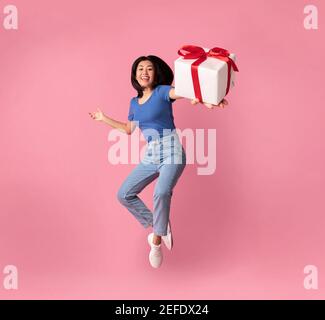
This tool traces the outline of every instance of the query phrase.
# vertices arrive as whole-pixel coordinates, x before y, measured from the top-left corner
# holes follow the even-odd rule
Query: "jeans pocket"
[[[177,145],[173,146],[165,152],[164,156],[170,163],[175,164],[182,164],[186,163],[185,151],[184,150],[182,146],[183,145]]]

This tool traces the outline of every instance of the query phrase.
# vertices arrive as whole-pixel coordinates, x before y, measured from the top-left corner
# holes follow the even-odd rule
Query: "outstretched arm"
[[[103,122],[109,125],[114,128],[118,129],[120,131],[129,135],[135,130],[136,126],[135,122],[127,120],[127,122],[126,123],[115,120],[107,116],[106,116],[98,107],[96,112],[89,112],[89,116],[90,115],[92,119]]]
[[[170,99],[175,99],[173,100],[179,99],[184,97],[178,96],[175,94],[175,89],[173,88],[171,88],[169,92],[169,95]]]
[[[210,104],[208,103],[204,103],[204,105],[210,109],[213,109],[215,107],[220,107],[224,108],[225,105],[228,105],[228,101],[225,99],[224,99],[217,105]],[[175,89],[173,88],[171,88],[169,92],[169,97],[172,99],[179,99],[184,97],[178,96],[175,93]],[[197,99],[192,99],[191,102],[191,104],[195,105],[196,104],[200,101]]]

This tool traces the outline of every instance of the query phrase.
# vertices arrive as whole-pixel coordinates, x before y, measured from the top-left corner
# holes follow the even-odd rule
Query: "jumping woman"
[[[103,122],[129,135],[130,135],[138,125],[147,142],[146,151],[143,158],[127,177],[118,190],[117,197],[121,204],[129,210],[144,228],[153,227],[153,232],[148,235],[147,239],[150,246],[149,261],[152,267],[156,268],[160,267],[163,259],[161,244],[161,239],[170,251],[173,245],[173,237],[169,218],[171,201],[173,190],[186,165],[186,154],[178,136],[174,122],[172,103],[181,97],[176,95],[172,83],[174,78],[173,71],[163,60],[155,55],[137,57],[132,66],[131,73],[131,84],[137,92],[137,96],[131,99],[129,109],[128,120],[125,124],[108,117],[99,109],[95,112],[89,113],[92,119]],[[152,213],[138,196],[141,191],[158,177],[153,196],[154,205]],[[229,103],[224,99],[217,105],[203,103],[210,109],[217,107],[223,107]],[[192,99],[191,104],[199,103],[198,99]]]

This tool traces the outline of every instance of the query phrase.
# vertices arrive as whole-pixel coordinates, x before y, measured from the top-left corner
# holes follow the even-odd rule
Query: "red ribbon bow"
[[[198,73],[198,66],[209,57],[219,59],[226,62],[228,67],[228,74],[226,91],[226,95],[228,94],[230,86],[231,68],[235,71],[239,71],[235,63],[229,56],[230,53],[225,49],[217,47],[212,48],[207,52],[201,47],[190,45],[186,45],[179,49],[177,54],[182,55],[184,59],[198,59],[192,63],[191,67],[191,71],[194,89],[195,94],[196,98],[198,98],[200,102],[203,102],[200,87]],[[181,52],[185,50],[185,53]]]

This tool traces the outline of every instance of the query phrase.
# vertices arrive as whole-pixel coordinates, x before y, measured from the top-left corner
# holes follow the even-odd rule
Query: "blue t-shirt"
[[[172,104],[175,100],[169,98],[169,90],[174,87],[170,85],[158,85],[153,91],[148,100],[142,104],[138,104],[138,98],[134,97],[131,99],[128,118],[129,121],[136,121],[147,142],[159,137],[161,137],[169,133],[175,129],[174,119],[173,115]]]

